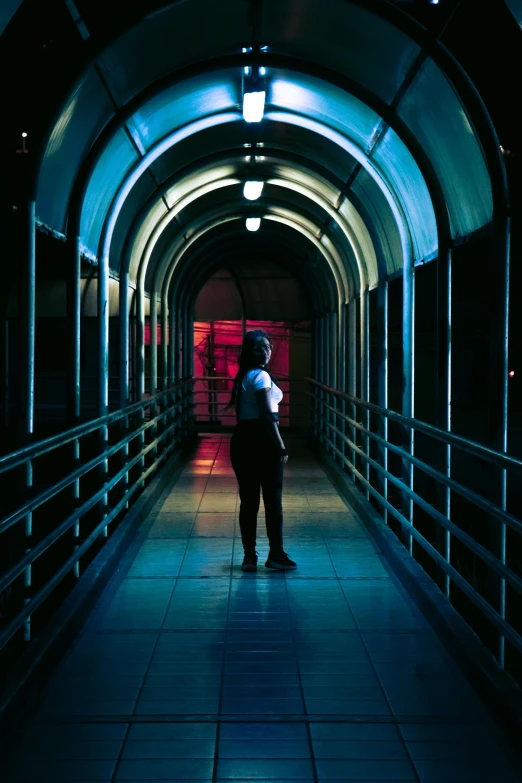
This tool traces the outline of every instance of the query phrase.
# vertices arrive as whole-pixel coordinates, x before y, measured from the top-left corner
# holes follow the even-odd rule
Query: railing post
[[[330,360],[329,385],[333,388],[337,388],[338,380],[337,349],[338,351],[337,334],[337,312],[332,312],[329,317],[329,354]],[[332,450],[332,455],[337,462],[338,458],[335,448],[338,446],[338,437],[335,431],[331,431],[331,441],[334,447]],[[337,399],[335,394],[330,394],[330,403],[337,411]],[[338,423],[337,418],[337,413],[331,415],[333,425],[337,427]]]
[[[78,507],[80,499],[80,480],[78,477],[74,482],[71,488],[72,501],[71,505],[74,510]],[[79,466],[80,462],[80,443],[78,438],[75,438],[72,444],[73,465],[75,470]],[[78,520],[73,527],[73,553],[78,550],[80,543],[80,537],[81,533],[80,528],[80,523]],[[79,578],[80,574],[80,565],[78,560],[74,565],[73,574],[75,578]]]
[[[19,305],[21,373],[20,396],[20,433],[19,442],[24,446],[31,440],[34,430],[34,377],[35,355],[35,304],[36,270],[35,201],[26,202],[21,229],[22,235],[22,244],[21,275]],[[32,463],[28,460],[24,465],[22,479],[22,490],[24,498],[28,497],[32,489],[33,481]],[[24,518],[23,545],[24,552],[30,551],[32,541],[32,512]],[[24,570],[23,583],[24,605],[29,602],[32,589],[32,569],[30,565]],[[29,616],[24,623],[23,637],[26,642],[31,639],[31,619]]]
[[[108,371],[109,349],[109,261],[107,253],[103,252],[100,257],[98,269],[98,289],[97,294],[98,310],[97,315],[98,327],[98,417],[104,417],[108,412]],[[106,450],[108,442],[108,426],[101,426],[99,432],[98,441],[99,453],[102,454]],[[104,460],[99,467],[99,477],[100,487],[107,485],[108,469],[108,461]],[[108,503],[108,496],[104,495],[99,505],[100,519],[104,519],[107,515]],[[108,537],[108,530],[104,527],[103,537]]]
[[[342,302],[339,309],[338,332],[338,378],[337,383],[338,387],[342,392],[346,392],[346,305]],[[344,417],[346,414],[346,402],[343,397],[339,402],[339,406],[341,415],[339,424],[339,428],[344,436],[346,435],[346,422]],[[342,457],[345,457],[346,447],[346,440],[341,436],[339,446]],[[344,470],[344,462],[341,458],[341,466]]]
[[[452,257],[450,248],[445,249],[440,247],[437,262],[437,378],[438,382],[437,395],[438,402],[437,409],[437,424],[440,429],[451,431],[451,315]],[[449,565],[451,557],[451,535],[449,531],[437,529],[438,548]],[[449,477],[451,473],[451,444],[440,444],[439,449],[441,456],[440,472]],[[451,511],[451,499],[449,487],[442,486],[438,491],[440,511],[449,519]],[[449,600],[451,593],[451,580],[447,573],[439,574],[439,583],[442,582],[444,593]]]
[[[378,339],[379,343],[378,355],[377,383],[378,407],[388,409],[388,282],[385,280],[379,284],[377,292],[378,302]],[[388,419],[384,415],[379,417],[378,433],[383,440],[388,441]],[[379,444],[378,449],[381,464],[384,470],[388,469],[388,448]],[[378,475],[378,482],[381,495],[388,500],[388,481],[386,477]],[[388,509],[382,508],[383,521],[387,524],[388,520]]]
[[[80,422],[80,406],[81,402],[80,375],[81,312],[80,303],[81,263],[80,238],[77,234],[68,240],[69,256],[67,287],[67,318],[69,349],[67,375],[68,390],[67,401],[67,418],[69,427],[76,427]],[[70,488],[71,508],[76,510],[80,497],[80,483],[77,479]],[[80,458],[80,451],[79,440],[75,439],[70,445],[71,464],[77,468]],[[73,553],[78,549],[80,537],[80,522],[74,525],[72,532],[72,547]],[[75,578],[79,577],[79,562],[74,565],[73,574]]]
[[[24,539],[25,543],[24,550],[25,555],[31,550],[33,533],[32,516],[31,512],[24,517]],[[25,568],[23,577],[24,597],[24,606],[30,601],[33,587],[32,582],[32,566],[30,565]],[[33,485],[33,472],[32,463],[29,459],[24,465],[24,474],[25,496],[28,497]],[[31,641],[31,615],[24,621],[23,632],[23,638],[25,642]]]
[[[414,272],[413,258],[409,256],[404,259],[403,278],[403,321],[402,338],[403,356],[402,379],[402,415],[413,419],[414,413],[414,321],[415,317],[414,308],[415,303]],[[409,489],[413,489],[413,464],[407,460],[402,460],[402,480]],[[412,456],[414,449],[414,432],[411,427],[405,426],[403,431],[404,437],[403,448]],[[409,495],[403,492],[403,503],[404,515],[410,524],[413,525],[413,502]],[[410,533],[407,538],[409,554],[413,555],[413,539]]]
[[[361,399],[366,402],[369,402],[369,292],[367,287],[361,292],[360,299],[360,366],[361,388]],[[361,440],[362,451],[369,457],[369,452],[370,440],[368,435],[364,434]],[[362,407],[361,416],[361,423],[368,430],[370,418],[368,410]],[[369,483],[370,477],[370,469],[368,461],[364,460],[364,465],[361,465],[361,472]],[[366,487],[365,492],[367,500],[369,500],[370,494]]]
[[[351,299],[348,304],[348,394],[354,398],[356,395],[356,384],[357,380],[356,365],[357,313],[357,303],[355,299]],[[356,421],[356,408],[354,404],[350,404],[349,409],[350,418]],[[355,445],[356,441],[356,430],[353,424],[350,428],[350,439]],[[354,467],[356,463],[355,456],[355,452],[352,448],[350,451],[350,461]],[[355,483],[355,475],[352,470],[352,478]]]

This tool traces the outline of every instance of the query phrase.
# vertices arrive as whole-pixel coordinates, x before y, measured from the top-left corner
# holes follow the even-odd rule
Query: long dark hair
[[[225,409],[226,410],[234,406],[238,411],[241,393],[241,386],[244,376],[249,369],[265,369],[259,362],[258,358],[254,354],[254,349],[256,345],[261,339],[266,338],[271,343],[270,339],[268,334],[262,330],[256,329],[246,333],[242,342],[238,372],[235,378],[229,402]]]

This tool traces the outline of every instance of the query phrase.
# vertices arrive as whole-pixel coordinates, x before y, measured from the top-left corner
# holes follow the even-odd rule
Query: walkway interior
[[[242,574],[236,484],[230,464],[228,438],[220,436],[201,437],[195,454],[169,492],[160,499],[78,640],[53,677],[41,710],[26,732],[4,783],[95,781],[295,781],[412,781],[509,783],[519,780],[508,750],[477,696],[389,570],[358,517],[348,509],[319,465],[298,442],[292,443],[285,481],[285,548],[298,563],[296,572],[270,572],[263,565],[267,548],[261,509],[258,542],[261,563],[257,574]]]

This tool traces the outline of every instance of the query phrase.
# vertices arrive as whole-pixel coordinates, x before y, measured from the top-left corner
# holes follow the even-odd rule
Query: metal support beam
[[[356,299],[351,299],[348,304],[347,309],[347,329],[348,357],[347,391],[350,396],[357,397],[357,381],[356,358],[357,326],[357,303]],[[350,405],[348,413],[351,419],[355,419],[356,413],[355,406]],[[354,444],[356,441],[356,431],[354,427],[350,427],[350,439]],[[354,451],[350,449],[350,461],[354,466],[356,457]],[[355,481],[355,475],[351,474],[354,481]]]
[[[27,201],[23,212],[22,239],[21,280],[19,292],[20,348],[20,370],[21,374],[20,393],[19,438],[24,446],[33,433],[34,429],[34,372],[35,350],[35,287],[36,283],[35,264],[35,201]]]
[[[388,409],[388,283],[385,279],[379,285],[377,290],[378,322],[378,344],[377,389],[377,405],[384,409]],[[386,416],[379,417],[379,428],[378,433],[385,442],[388,438],[388,421]],[[386,476],[382,473],[378,478],[380,493],[387,502],[388,496],[388,482]],[[385,471],[388,469],[388,451],[386,447],[379,445],[379,461]],[[382,510],[384,523],[387,523],[388,511],[384,505]]]
[[[154,284],[150,296],[150,317],[149,321],[150,325],[150,373],[149,390],[151,395],[156,394],[158,383],[158,328],[157,305],[157,298]]]
[[[403,354],[402,377],[402,415],[414,418],[414,326],[415,320],[414,306],[415,302],[414,271],[413,258],[410,256],[404,259],[403,278],[403,306],[402,310],[403,314],[402,344]],[[413,466],[411,462],[403,459],[402,466],[402,481],[411,491],[413,488]],[[414,432],[412,428],[404,427],[404,438],[403,447],[409,454],[413,454],[414,448]],[[409,494],[403,493],[403,512],[406,519],[413,525],[413,502]],[[413,539],[409,534],[408,541],[408,548],[412,555]]]
[[[360,384],[361,385],[360,396],[363,401],[369,402],[369,292],[367,287],[361,292],[360,299]],[[362,440],[362,447],[365,453],[369,456],[369,451],[370,443],[367,435],[363,435]],[[367,410],[363,410],[362,415],[362,423],[368,430],[369,426],[369,414]],[[363,468],[366,481],[369,481],[370,474],[369,463],[365,462]],[[366,488],[366,496],[369,500],[369,492]]]
[[[67,383],[67,422],[69,427],[77,426],[80,422],[80,345],[81,339],[80,300],[81,265],[80,236],[72,236],[68,240],[69,259],[67,273],[67,328],[68,350]]]
[[[129,385],[129,357],[130,353],[129,346],[129,275],[128,271],[124,271],[120,279],[119,290],[119,342],[120,360],[119,364],[120,368],[119,381],[119,404],[122,408],[130,404]]]

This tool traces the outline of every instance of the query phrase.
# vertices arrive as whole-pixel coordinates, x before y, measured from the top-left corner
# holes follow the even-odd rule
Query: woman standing
[[[254,330],[246,333],[242,345],[238,373],[235,379],[229,406],[236,406],[237,424],[231,442],[231,461],[239,486],[240,502],[239,523],[244,550],[243,571],[252,572],[257,571],[256,531],[261,489],[263,494],[267,532],[270,548],[265,567],[281,570],[295,569],[296,565],[283,550],[282,529],[283,522],[282,501],[283,469],[288,457],[278,426],[278,406],[284,395],[265,369],[270,359],[272,347],[268,335],[260,330]]]

